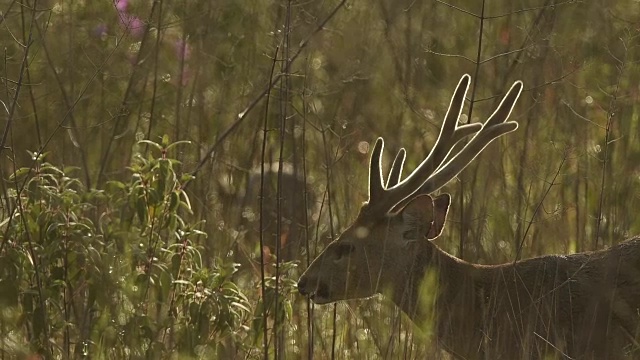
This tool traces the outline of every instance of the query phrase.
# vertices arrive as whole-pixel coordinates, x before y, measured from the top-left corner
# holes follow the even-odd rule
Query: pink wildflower
[[[144,33],[145,29],[145,25],[143,21],[139,18],[135,16],[124,13],[120,13],[118,14],[121,25],[126,28],[130,35],[135,38],[140,38]]]
[[[131,16],[130,18],[129,27],[129,31],[131,35],[135,38],[137,38],[141,37],[144,33],[145,29],[145,25],[143,21],[139,18],[135,16]]]
[[[114,0],[115,5],[118,12],[122,13],[127,11],[128,5],[128,0]]]

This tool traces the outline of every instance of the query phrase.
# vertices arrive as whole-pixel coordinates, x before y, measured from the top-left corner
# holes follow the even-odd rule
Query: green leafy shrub
[[[74,168],[61,169],[46,161],[46,154],[31,153],[35,166],[17,170],[8,180],[12,185],[8,198],[12,208],[0,222],[0,351],[13,359],[39,355],[46,358],[92,357],[107,358],[161,358],[173,353],[183,357],[200,357],[216,352],[221,337],[239,344],[249,331],[237,332],[252,314],[247,298],[232,280],[236,265],[215,259],[212,266],[205,267],[197,240],[205,237],[200,222],[191,222],[191,203],[183,187],[192,175],[179,173],[180,163],[167,155],[184,142],[170,143],[166,135],[160,143],[143,141],[138,145],[147,145],[159,153],[158,157],[135,156],[130,168],[131,176],[128,182],[111,181],[102,190],[88,189],[73,174]]]

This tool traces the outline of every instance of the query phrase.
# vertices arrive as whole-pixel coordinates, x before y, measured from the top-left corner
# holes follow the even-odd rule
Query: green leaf
[[[195,179],[195,175],[194,177],[193,175],[188,173],[185,173],[181,175],[180,179],[180,183],[184,184],[185,183],[187,182]]]
[[[148,209],[146,203],[142,197],[139,197],[135,204],[138,217],[142,225],[146,225],[148,221]]]
[[[171,212],[175,212],[177,209],[179,205],[179,195],[177,191],[172,191],[169,195],[169,211]]]
[[[120,190],[126,189],[126,185],[123,183],[119,181],[108,181],[106,184],[109,186],[111,186],[117,189],[122,189]]]
[[[186,210],[189,211],[190,214],[192,214],[192,209],[189,197],[185,191],[182,191],[180,192],[184,199],[184,202],[181,202],[181,203]]]
[[[243,304],[239,302],[234,301],[230,303],[232,304],[231,305],[235,307],[239,308],[248,313],[250,313],[251,312],[249,308]]]
[[[151,146],[152,146],[158,150],[162,150],[163,147],[159,144],[149,140],[141,140],[137,143],[140,144],[147,144]]]
[[[178,276],[181,265],[182,257],[181,258],[180,254],[175,254],[171,257],[172,269],[172,274],[175,276],[173,277]]]
[[[191,141],[183,140],[182,141],[178,141],[168,145],[167,147],[166,145],[166,149],[169,150],[174,147],[184,144],[191,145],[192,143]]]
[[[9,178],[10,181],[13,181],[17,179],[18,178],[20,178],[29,173],[31,169],[30,167],[22,167],[14,172]]]

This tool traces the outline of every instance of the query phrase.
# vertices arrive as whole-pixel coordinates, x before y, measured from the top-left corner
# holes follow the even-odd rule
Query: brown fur
[[[384,293],[420,327],[433,326],[439,346],[461,359],[531,359],[554,358],[593,359],[618,359],[635,351],[639,324],[640,298],[640,238],[635,238],[605,250],[564,256],[549,255],[496,266],[472,264],[453,257],[428,240],[440,234],[443,215],[448,207],[439,209],[432,204],[430,195],[423,195],[411,201],[399,214],[388,215],[372,223],[365,207],[356,221],[311,264],[300,280],[299,289],[320,304]],[[430,284],[426,279],[438,279]],[[435,294],[435,298],[429,300],[429,294]]]
[[[436,324],[439,341],[445,349],[464,358],[516,359],[562,358],[566,355],[576,359],[616,359],[631,351],[638,328],[640,301],[640,239],[636,238],[606,250],[562,256],[553,255],[529,259],[513,264],[483,266],[465,262],[449,255],[430,242],[421,243],[409,252],[416,255],[402,271],[410,274],[407,281],[396,282],[391,299],[416,322],[422,318],[423,312],[419,305],[420,282],[428,271],[436,272],[438,293],[435,303]],[[409,289],[409,295],[403,289]]]

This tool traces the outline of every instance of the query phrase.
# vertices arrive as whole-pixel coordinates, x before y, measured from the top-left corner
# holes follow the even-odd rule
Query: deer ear
[[[432,240],[440,236],[443,230],[446,219],[451,201],[450,195],[445,193],[436,197],[433,201],[433,221],[427,235],[427,239]]]
[[[424,239],[430,231],[432,224],[434,206],[434,202],[431,196],[424,194],[414,198],[400,211],[400,215],[402,222],[402,240],[406,242],[418,241]]]

